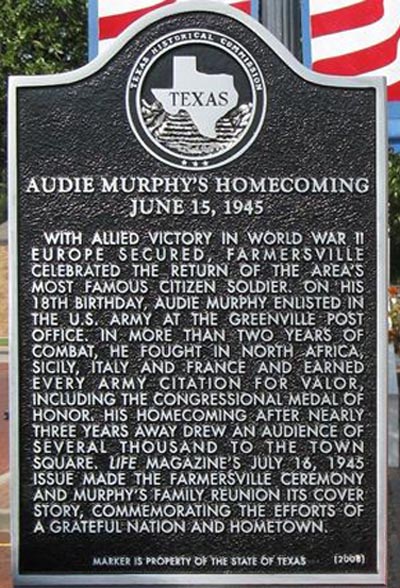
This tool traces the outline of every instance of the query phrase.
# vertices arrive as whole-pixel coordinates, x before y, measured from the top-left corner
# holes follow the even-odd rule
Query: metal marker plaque
[[[13,509],[14,573],[17,584],[312,584],[383,583],[385,571],[385,420],[385,223],[383,87],[380,81],[323,78],[306,71],[256,22],[234,10],[202,2],[165,9],[133,26],[108,54],[73,74],[12,79],[10,97],[10,163],[13,299],[12,399],[14,440],[13,469],[15,491]]]

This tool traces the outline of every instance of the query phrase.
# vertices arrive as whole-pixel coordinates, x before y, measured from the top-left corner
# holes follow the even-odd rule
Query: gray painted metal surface
[[[261,21],[264,26],[279,39],[288,50],[300,61],[302,61],[301,34],[301,9],[299,0],[262,0],[260,5],[261,15]]]

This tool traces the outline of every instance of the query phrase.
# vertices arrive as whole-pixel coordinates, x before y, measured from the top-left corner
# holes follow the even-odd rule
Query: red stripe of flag
[[[176,0],[164,0],[154,5],[138,10],[126,13],[99,18],[99,40],[102,40],[116,37],[133,22],[148,13],[158,8],[174,3]]]
[[[311,17],[311,27],[312,37],[316,37],[339,32],[369,25],[381,19],[384,15],[384,11],[383,0],[364,0],[363,3],[332,11],[315,15]]]
[[[130,24],[146,14],[158,8],[174,3],[177,0],[164,0],[151,6],[142,9],[120,14],[99,18],[99,40],[111,39],[117,36],[127,28]],[[232,6],[251,15],[251,0],[246,0],[232,3]]]
[[[235,2],[231,5],[238,9],[242,11],[248,13],[246,14],[251,14],[251,1],[250,0],[239,2]]]
[[[317,61],[313,63],[313,70],[322,73],[336,75],[358,75],[381,68],[391,63],[396,59],[398,42],[400,38],[400,27],[397,32],[391,37],[383,42],[365,49],[348,54]]]
[[[387,90],[388,94],[388,100],[393,101],[400,101],[400,81],[396,83],[389,86]]]
[[[164,0],[151,6],[130,12],[126,12],[110,16],[105,16],[99,19],[99,40],[102,41],[105,39],[112,39],[117,36],[136,20],[155,9],[172,4],[177,0]],[[232,6],[249,14],[251,14],[251,1],[249,0],[239,2],[234,2]]]

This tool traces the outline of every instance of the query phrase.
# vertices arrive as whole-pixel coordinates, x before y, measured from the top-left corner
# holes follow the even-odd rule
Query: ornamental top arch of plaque
[[[118,78],[119,90],[124,86],[125,94],[124,118],[130,123],[133,143],[139,142],[146,152],[170,166],[191,171],[221,167],[242,156],[256,142],[262,128],[276,134],[276,126],[280,121],[283,134],[288,113],[269,112],[269,92],[275,92],[271,106],[290,104],[290,96],[297,96],[295,79],[309,82],[317,87],[346,88],[376,88],[377,92],[385,92],[383,79],[334,77],[317,74],[307,69],[267,30],[250,16],[227,5],[206,0],[200,3],[184,2],[165,7],[148,14],[128,27],[104,53],[85,66],[75,71],[47,76],[16,76],[11,78],[10,88],[12,97],[14,86],[56,86],[87,81],[91,87],[95,78],[99,92],[97,96],[88,96],[87,116],[97,111],[102,102],[101,78],[116,75],[121,67],[131,67],[125,84]],[[285,88],[280,88],[272,70],[261,72],[257,57],[263,42],[280,61],[282,74],[286,70]],[[218,33],[207,30],[207,23],[214,19],[226,20],[227,26]],[[245,26],[253,34],[244,42],[240,41],[240,32]],[[109,103],[113,108],[112,118],[116,123],[118,109],[116,103]],[[319,116],[322,134],[324,114],[315,112],[314,116]],[[157,79],[163,78],[163,87],[157,88]],[[148,40],[144,43],[140,42],[144,35]],[[385,112],[380,113],[382,124]],[[179,32],[178,20],[183,28]],[[297,121],[302,127],[304,121]],[[184,139],[190,134],[191,140]],[[299,100],[307,98],[299,95]]]

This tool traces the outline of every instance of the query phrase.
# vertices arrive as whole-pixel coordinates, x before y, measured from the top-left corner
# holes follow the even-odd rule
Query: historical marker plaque
[[[384,420],[385,320],[385,219],[383,87],[379,81],[334,79],[307,73],[259,24],[231,9],[200,3],[161,11],[128,30],[113,52],[75,73],[48,77],[14,78],[11,84],[10,133],[13,299],[12,400],[14,436],[14,570],[18,584],[170,584],[383,583],[385,563]]]

